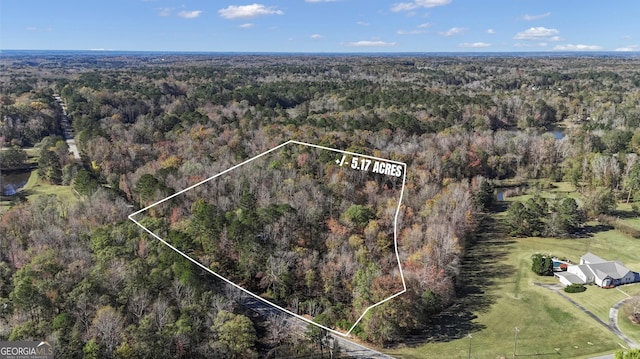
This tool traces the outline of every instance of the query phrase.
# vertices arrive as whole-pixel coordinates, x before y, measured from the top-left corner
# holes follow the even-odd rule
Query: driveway
[[[629,338],[621,332],[618,326],[617,315],[618,317],[618,310],[628,298],[625,299],[613,305],[609,313],[609,323],[606,323],[595,315],[595,314],[573,300],[562,292],[563,286],[559,284],[546,284],[534,282],[535,285],[552,290],[575,306],[608,330],[609,331],[617,336],[626,343],[629,348],[640,348],[640,345]],[[601,358],[611,358],[614,356],[605,356]]]

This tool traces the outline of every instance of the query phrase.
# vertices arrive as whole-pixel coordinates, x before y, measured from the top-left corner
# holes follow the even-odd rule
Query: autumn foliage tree
[[[208,266],[297,313],[324,319],[345,330],[360,315],[352,308],[363,308],[401,289],[394,238],[407,282],[408,292],[371,311],[356,330],[363,338],[383,344],[422,330],[437,313],[456,301],[463,272],[462,260],[484,217],[479,212],[492,210],[493,184],[509,178],[516,181],[565,179],[579,190],[580,200],[514,202],[505,215],[513,235],[565,235],[582,226],[582,209],[590,219],[613,211],[617,200],[636,201],[640,146],[637,60],[628,58],[444,57],[354,57],[238,56],[192,56],[173,54],[162,61],[154,56],[120,56],[99,61],[93,56],[38,58],[2,57],[21,66],[6,66],[0,91],[0,120],[5,146],[38,146],[38,177],[53,184],[71,183],[81,195],[68,202],[44,194],[0,211],[0,309],[12,327],[0,325],[0,339],[50,337],[70,356],[96,357],[105,350],[117,357],[226,357],[263,356],[276,346],[284,353],[313,355],[317,344],[291,338],[255,345],[262,332],[244,315],[219,299],[224,290],[187,261],[126,221],[133,207],[142,208],[292,139],[408,163],[400,208],[396,197],[403,184],[399,178],[369,177],[362,171],[344,171],[336,167],[334,154],[287,150],[255,171],[239,172],[168,201],[140,221],[148,228]],[[53,99],[54,89],[66,103],[83,162],[71,166],[64,143],[58,138],[60,110]],[[566,137],[558,141],[548,130],[564,124]]]

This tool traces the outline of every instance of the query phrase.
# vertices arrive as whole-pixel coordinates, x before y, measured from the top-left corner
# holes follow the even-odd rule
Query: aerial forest
[[[424,56],[129,55],[76,56],[0,57],[0,169],[7,170],[32,166],[42,186],[71,189],[66,197],[55,193],[2,197],[0,209],[0,340],[51,340],[60,358],[231,358],[311,356],[334,348],[311,330],[304,334],[291,329],[281,316],[263,317],[250,310],[243,294],[164,245],[127,218],[131,213],[150,207],[134,219],[200,264],[283,308],[338,331],[347,332],[366,308],[402,290],[401,269],[407,292],[368,311],[352,332],[355,337],[381,347],[397,345],[406,335],[420,336],[442,311],[456,303],[464,277],[461,268],[466,250],[473,245],[496,201],[495,188],[509,183],[508,191],[520,191],[520,185],[567,181],[579,190],[581,200],[532,198],[505,209],[505,228],[513,236],[571,237],[585,221],[612,214],[617,202],[640,202],[640,58],[579,56],[490,57]],[[407,164],[401,177],[336,165],[342,154],[296,145],[288,146],[183,193],[185,189],[291,140]],[[81,158],[73,159],[61,128],[63,110],[56,96],[63,101]]]

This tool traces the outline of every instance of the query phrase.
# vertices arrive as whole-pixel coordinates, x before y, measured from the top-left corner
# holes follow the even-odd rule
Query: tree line
[[[71,185],[81,196],[75,203],[63,203],[49,196],[10,208],[0,219],[1,300],[0,337],[9,339],[48,338],[55,342],[63,357],[107,355],[121,357],[206,357],[216,352],[228,358],[264,355],[272,350],[293,355],[317,351],[324,346],[288,334],[275,318],[252,321],[210,278],[128,222],[126,215],[291,139],[407,163],[407,180],[399,218],[399,250],[409,292],[371,311],[354,332],[363,339],[381,344],[397,342],[405,335],[420,332],[436,314],[456,300],[462,258],[493,198],[493,179],[565,179],[581,188],[584,201],[534,199],[511,206],[509,216],[517,235],[567,235],[586,219],[611,210],[611,199],[635,201],[638,191],[637,92],[630,91],[640,78],[634,60],[565,58],[355,58],[348,61],[332,58],[193,58],[179,57],[162,66],[151,59],[131,61],[120,67],[85,70],[71,76],[61,69],[35,70],[18,86],[2,89],[3,132],[15,146],[38,145],[40,174],[45,181]],[[255,292],[322,323],[344,329],[353,322],[358,311],[397,289],[398,281],[390,245],[398,184],[339,169],[321,154],[296,150],[283,152],[260,163],[264,177],[245,171],[199,188],[144,214],[144,225],[211,268],[223,272]],[[50,126],[59,116],[45,95],[56,92],[65,100],[83,159],[81,165],[66,161],[64,143]],[[566,126],[567,138],[558,141],[548,131],[558,125]],[[33,99],[42,99],[43,106],[30,106]],[[35,131],[21,131],[30,120]]]

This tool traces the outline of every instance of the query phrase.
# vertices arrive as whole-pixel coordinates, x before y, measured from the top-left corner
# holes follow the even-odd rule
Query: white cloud
[[[492,44],[484,42],[475,42],[473,43],[461,43],[457,46],[459,47],[464,48],[484,48],[492,46]]]
[[[395,12],[408,11],[414,10],[420,8],[430,8],[440,6],[448,5],[452,0],[415,0],[410,2],[404,2],[396,3],[391,7],[391,11]]]
[[[525,14],[522,18],[523,20],[528,21],[537,20],[548,17],[551,15],[551,12],[548,12],[543,14],[537,15],[531,15]]]
[[[183,18],[190,19],[199,17],[202,13],[202,11],[200,10],[196,10],[192,11],[181,11],[177,14],[178,16]]]
[[[356,24],[360,26],[369,26],[370,24],[370,23],[362,21],[357,21]]]
[[[416,30],[407,30],[409,31],[403,30],[398,30],[396,33],[399,35],[415,35],[422,34],[426,33],[426,30],[418,29],[414,29]]]
[[[170,8],[164,7],[166,8],[159,8],[159,15],[164,17],[169,16],[171,15],[172,9]]]
[[[640,45],[628,45],[628,46],[617,48],[616,47],[615,51],[627,52],[634,51],[640,51]]]
[[[543,27],[533,27],[521,32],[520,32],[515,35],[514,39],[521,40],[531,40],[538,41],[542,39],[550,39],[554,38],[560,32],[556,29],[551,29]]]
[[[320,39],[324,38],[324,36],[320,34],[314,34],[310,36],[313,39]]]
[[[38,29],[37,27],[29,26],[31,27],[27,27],[26,30],[31,31],[37,31]]]
[[[414,29],[410,30],[398,30],[395,32],[399,35],[414,35],[423,34],[427,32],[426,29],[432,25],[428,23],[423,23],[419,25]]]
[[[255,26],[255,24],[251,23],[246,23],[239,26],[241,28],[251,28]]]
[[[232,5],[222,9],[218,10],[218,12],[223,18],[230,19],[246,19],[269,15],[281,15],[285,13],[272,7],[268,7],[264,5],[260,4],[254,3],[255,4],[238,6]]]
[[[558,45],[553,48],[553,50],[566,51],[595,51],[603,49],[601,47],[596,45],[572,44],[567,44],[565,45]]]
[[[386,47],[395,46],[396,44],[395,42],[375,41],[371,41],[364,40],[360,41],[346,43],[343,43],[344,46],[353,47]]]
[[[513,45],[514,47],[523,48],[542,47],[546,47],[548,44],[545,42],[533,43],[529,42],[531,43],[517,43]]]
[[[491,29],[487,29],[487,33],[490,34],[496,34],[496,31],[495,30],[490,28]]]
[[[464,33],[466,29],[462,28],[454,27],[444,32],[439,32],[440,35],[450,37],[448,36],[460,35]]]

